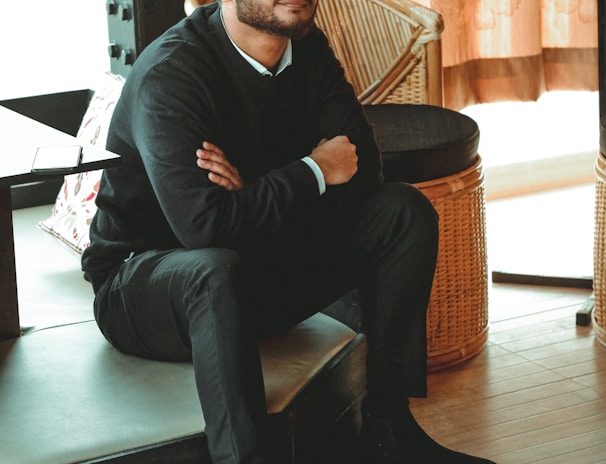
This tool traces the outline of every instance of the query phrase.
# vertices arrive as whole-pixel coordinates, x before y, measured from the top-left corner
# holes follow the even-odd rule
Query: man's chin
[[[268,33],[274,36],[292,39],[298,39],[304,37],[311,29],[313,25],[313,21],[305,22],[298,21],[292,24],[281,23],[279,26],[274,24],[272,27],[255,27],[260,31]]]
[[[302,38],[306,35],[308,34],[312,27],[313,23],[313,21],[312,21],[298,28],[296,32],[292,34],[290,38],[294,40],[294,39],[298,39]]]
[[[311,17],[304,21],[299,18],[289,27],[285,27],[285,30],[288,29],[287,36],[292,39],[298,39],[304,37],[311,29],[314,23],[314,14]]]
[[[289,29],[287,36],[292,39],[297,39],[305,36],[311,29],[314,23],[317,6],[313,7],[313,11],[309,12],[308,10],[312,8],[310,3],[306,2],[292,2],[294,3],[277,4],[286,10],[286,17],[285,22],[292,20],[293,22],[290,27],[286,26],[284,30]]]
[[[311,3],[304,7],[302,3],[295,2],[282,4],[278,4],[278,10],[274,10],[270,13],[261,9],[258,4],[251,1],[250,3],[238,3],[236,12],[238,19],[243,23],[260,31],[274,36],[295,39],[305,36],[311,29],[314,23],[315,12],[317,7],[313,6],[313,12],[305,11],[311,7]]]

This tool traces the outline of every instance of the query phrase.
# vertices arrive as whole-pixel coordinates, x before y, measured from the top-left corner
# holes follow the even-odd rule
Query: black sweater
[[[379,151],[368,123],[350,85],[344,79],[342,69],[320,30],[315,28],[303,39],[293,41],[293,64],[276,77],[262,76],[247,63],[233,46],[222,25],[217,3],[200,8],[169,30],[145,49],[131,71],[115,109],[109,130],[107,149],[123,156],[121,165],[104,171],[97,199],[98,211],[90,228],[91,244],[84,252],[82,262],[86,277],[98,286],[107,273],[133,252],[154,249],[195,248],[216,246],[236,248],[248,246],[257,239],[279,232],[289,217],[319,201],[333,201],[337,204],[356,201],[377,188],[382,179]],[[309,154],[322,138],[329,138],[346,134],[357,147],[360,170],[348,184],[328,188],[320,200],[316,177],[301,158]],[[195,152],[204,140],[217,144],[239,171],[246,185],[239,190],[231,192],[210,182],[205,171],[196,166]]]

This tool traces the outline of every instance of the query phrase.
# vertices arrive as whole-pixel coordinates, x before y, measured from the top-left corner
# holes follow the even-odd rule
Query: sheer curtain
[[[445,106],[456,109],[479,103],[502,101],[524,101],[535,100],[546,90],[598,90],[598,59],[597,0],[416,0],[442,13],[445,23],[445,29],[442,40],[444,76]]]

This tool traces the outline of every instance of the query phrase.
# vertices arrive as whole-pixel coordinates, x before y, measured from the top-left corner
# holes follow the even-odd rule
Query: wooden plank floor
[[[502,284],[493,284],[490,291],[491,308],[494,308],[488,344],[484,351],[464,365],[429,375],[429,399],[413,401],[414,412],[419,421],[432,436],[450,447],[492,458],[500,464],[545,463],[606,463],[606,348],[597,341],[591,327],[576,327],[575,313],[584,303],[591,291]]]
[[[492,283],[489,292],[490,329],[488,344],[482,353],[463,365],[429,375],[429,399],[413,400],[413,410],[419,421],[432,436],[449,447],[491,458],[500,464],[547,463],[551,464],[566,463],[575,464],[606,463],[606,348],[597,340],[591,327],[576,326],[576,312],[591,294],[590,290]],[[497,237],[489,230],[489,243],[506,242],[510,237]],[[519,205],[512,201],[512,214],[520,215]]]

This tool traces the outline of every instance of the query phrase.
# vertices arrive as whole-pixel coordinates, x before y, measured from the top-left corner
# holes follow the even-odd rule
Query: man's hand
[[[244,184],[238,170],[229,162],[221,149],[212,143],[204,141],[201,149],[196,150],[197,164],[200,168],[209,170],[208,177],[211,182],[223,187],[227,190],[232,191],[240,189]]]
[[[346,183],[354,176],[358,169],[357,161],[356,146],[352,144],[346,136],[338,136],[329,140],[323,139],[309,156],[316,162],[322,171],[327,185],[337,185]]]

